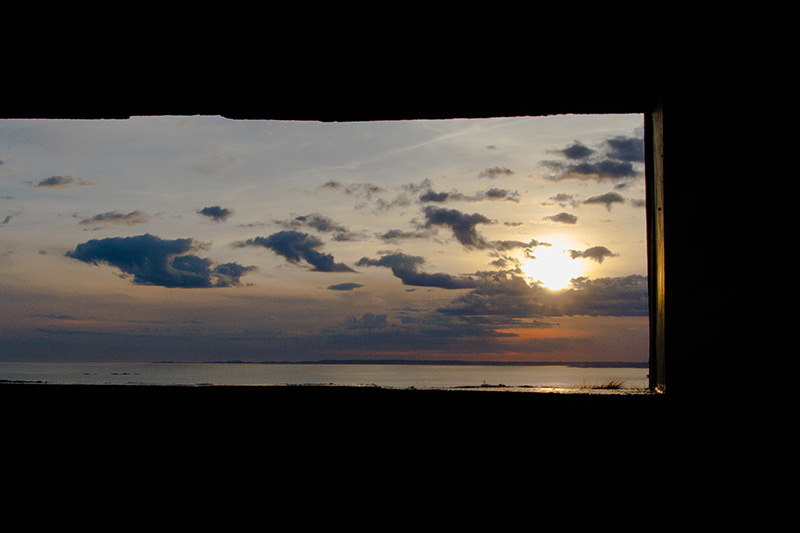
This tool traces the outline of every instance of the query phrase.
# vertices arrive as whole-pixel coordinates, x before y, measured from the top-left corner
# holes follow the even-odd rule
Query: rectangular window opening
[[[658,185],[663,166],[648,144],[660,127],[658,113],[510,116],[502,118],[349,122],[233,120],[217,116],[144,116],[121,120],[2,120],[0,236],[7,252],[2,255],[5,355],[0,365],[5,380],[90,383],[270,385],[311,384],[412,388],[643,393],[664,388],[663,329],[663,267],[662,235],[663,193]]]

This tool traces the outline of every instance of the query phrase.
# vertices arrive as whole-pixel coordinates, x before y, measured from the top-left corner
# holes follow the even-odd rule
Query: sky
[[[647,361],[649,347],[642,114],[624,114],[336,123],[305,121],[235,121],[216,116],[133,117],[125,120],[0,120],[0,361],[308,361],[346,359],[391,359],[536,362]]]

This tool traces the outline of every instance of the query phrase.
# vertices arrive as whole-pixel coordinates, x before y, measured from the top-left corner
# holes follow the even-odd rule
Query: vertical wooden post
[[[651,107],[646,116],[645,125],[645,155],[647,222],[649,313],[650,319],[650,366],[649,385],[651,389],[660,392],[666,391],[665,315],[665,258],[664,235],[664,145],[663,122],[663,103],[660,97]]]

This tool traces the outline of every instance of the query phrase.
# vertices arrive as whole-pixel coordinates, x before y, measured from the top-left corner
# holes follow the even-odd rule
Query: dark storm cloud
[[[236,263],[224,263],[215,266],[212,270],[212,275],[216,277],[216,286],[226,286],[239,285],[239,279],[247,273],[256,269],[254,266],[243,266]]]
[[[470,248],[486,248],[490,246],[476,230],[477,224],[491,224],[493,221],[478,213],[468,214],[452,209],[448,209],[431,206],[426,206],[423,211],[425,218],[425,223],[423,227],[428,228],[435,226],[444,226],[448,227],[452,230],[455,237],[463,246]]]
[[[343,264],[336,263],[332,255],[323,253],[318,250],[324,243],[317,238],[306,233],[290,230],[285,230],[266,237],[257,237],[241,242],[233,243],[234,247],[261,246],[271,250],[293,264],[299,264],[302,260],[313,267],[311,271],[326,272],[354,272],[351,268]]]
[[[384,355],[395,359],[399,355],[416,358],[424,352],[468,354],[479,354],[484,357],[503,354],[507,348],[497,340],[519,336],[513,333],[497,331],[485,325],[437,313],[427,313],[421,316],[403,316],[400,323],[392,322],[387,315],[366,313],[360,317],[352,316],[347,318],[341,326],[327,329],[322,335],[304,338],[308,345],[302,354],[307,358],[309,353],[318,352],[328,355],[334,354],[346,358]]]
[[[573,279],[573,290],[566,291],[561,297],[563,312],[567,315],[612,316],[649,316],[647,277],[639,275],[631,275],[626,277],[589,279],[584,277]]]
[[[604,246],[595,246],[582,251],[570,249],[569,252],[572,259],[581,258],[591,259],[599,263],[603,262],[605,258],[619,256]]]
[[[527,318],[583,315],[598,316],[648,316],[648,306],[647,277],[637,275],[615,278],[603,278],[592,280],[584,277],[572,279],[572,289],[558,292],[551,292],[537,285],[530,286],[521,276],[499,273],[491,276],[485,275],[479,279],[475,289],[454,299],[448,306],[438,309],[440,313],[452,316],[471,317],[490,317]]]
[[[327,287],[328,290],[339,291],[350,291],[359,288],[363,287],[363,285],[356,283],[343,283],[339,284],[332,285]]]
[[[246,267],[233,263],[221,264],[214,266],[212,260],[187,253],[198,249],[198,245],[190,238],[167,240],[148,234],[133,237],[94,239],[78,245],[75,250],[66,252],[66,256],[91,264],[105,263],[118,268],[128,275],[132,275],[134,283],[144,285],[157,285],[166,287],[193,288],[226,287],[239,284],[239,278],[256,268],[251,266]]]
[[[547,178],[554,181],[558,181],[569,178],[588,179],[611,179],[632,178],[638,176],[639,172],[636,170],[631,162],[610,160],[605,160],[594,162],[568,163],[556,161],[546,161],[542,163],[556,171],[556,174]]]
[[[486,178],[493,179],[510,176],[515,173],[509,169],[505,167],[492,167],[484,170],[479,174],[478,178]]]
[[[614,192],[610,192],[597,196],[591,197],[587,199],[582,202],[584,204],[600,204],[605,205],[608,210],[611,211],[612,204],[617,203],[624,203],[625,199],[619,194]]]
[[[605,141],[611,149],[607,154],[610,158],[622,161],[641,162],[644,160],[644,139],[641,137],[629,137],[619,136]]]
[[[573,225],[577,223],[578,217],[572,214],[564,212],[562,212],[555,215],[543,217],[543,220],[550,220],[554,222]]]
[[[420,226],[427,229],[436,226],[443,226],[451,229],[456,240],[467,248],[485,249],[503,251],[518,248],[533,248],[537,246],[550,244],[539,242],[533,239],[529,242],[513,241],[486,241],[476,230],[477,224],[491,224],[495,222],[478,213],[468,214],[457,210],[428,206],[422,210],[426,221]]]
[[[613,179],[635,177],[638,173],[634,168],[632,163],[627,161],[621,161],[606,160],[593,163],[582,163],[571,167],[570,172],[580,175],[591,176],[596,176],[600,178],[609,178]]]
[[[230,217],[233,213],[233,211],[227,208],[223,208],[219,206],[210,206],[206,207],[196,212],[202,215],[210,218],[216,222],[220,222],[225,220]]]
[[[146,223],[148,222],[150,218],[147,214],[137,210],[136,210],[126,214],[120,213],[119,211],[115,211],[98,214],[80,221],[79,224],[84,225],[117,224],[121,224],[132,225]]]
[[[60,189],[96,185],[96,183],[82,178],[71,176],[54,175],[48,178],[43,179],[34,187],[43,188]]]
[[[559,314],[544,289],[537,286],[531,286],[520,276],[497,275],[485,276],[478,281],[475,289],[455,299],[446,307],[438,309],[440,313],[462,316],[487,316],[532,317],[554,315]]]
[[[460,193],[436,192],[430,190],[419,196],[419,200],[422,202],[435,202],[440,203],[445,202],[449,200],[456,199],[461,199],[464,197]]]
[[[643,175],[637,166],[643,164],[644,158],[644,141],[642,137],[632,137],[618,136],[605,140],[601,147],[602,151],[589,148],[577,141],[572,145],[554,152],[564,156],[564,160],[543,160],[541,164],[551,169],[554,173],[545,178],[555,181],[566,179],[627,180],[639,177]]]
[[[564,149],[559,151],[562,154],[569,159],[584,159],[590,156],[596,151],[588,147],[578,141],[575,141],[574,144]]]
[[[420,267],[426,262],[423,257],[409,255],[398,252],[384,255],[378,259],[364,257],[357,262],[355,266],[380,266],[390,268],[394,276],[400,279],[404,285],[426,287],[436,287],[444,289],[462,289],[475,287],[475,281],[469,278],[459,278],[443,273],[432,274],[420,272]]]
[[[337,223],[328,217],[318,214],[310,214],[295,217],[294,219],[286,221],[276,221],[285,228],[295,230],[304,227],[308,227],[323,233],[333,233],[335,241],[350,241],[359,240],[364,237],[351,231],[347,226]]]

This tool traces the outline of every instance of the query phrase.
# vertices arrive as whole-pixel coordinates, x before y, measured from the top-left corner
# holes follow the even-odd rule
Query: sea
[[[20,382],[58,384],[171,385],[196,386],[230,385],[243,386],[265,386],[298,385],[373,387],[408,389],[471,389],[493,391],[545,391],[578,392],[584,391],[628,393],[645,392],[648,386],[648,364],[519,364],[507,365],[485,364],[329,363],[244,363],[239,362],[195,363],[155,362],[151,363],[89,362],[0,362],[0,382]],[[613,382],[617,387],[603,387]]]

